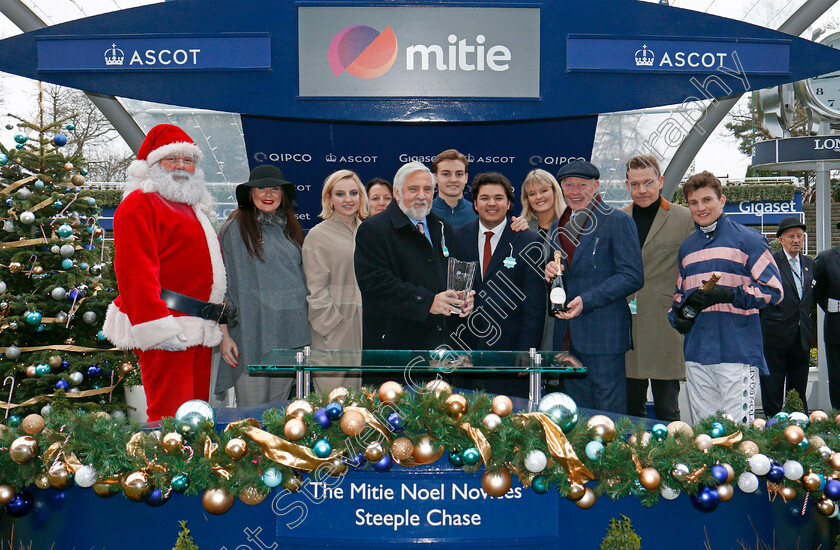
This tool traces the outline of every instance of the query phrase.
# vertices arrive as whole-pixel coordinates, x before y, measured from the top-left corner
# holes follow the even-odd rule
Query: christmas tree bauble
[[[0,153],[0,165],[5,165],[7,164],[9,160],[7,155]]]
[[[60,253],[63,257],[67,258],[72,257],[75,253],[75,247],[71,244],[65,244],[60,246]]]
[[[22,133],[16,133],[14,136],[14,140],[19,144],[23,144],[27,142],[28,140],[28,136]]]
[[[62,300],[65,298],[66,294],[66,290],[62,287],[55,287],[55,288],[51,290],[50,294],[53,299],[56,300]]]
[[[60,147],[66,145],[68,140],[66,135],[60,133],[56,133],[53,137],[52,141],[55,146]]]
[[[63,238],[67,238],[73,234],[73,229],[70,225],[66,224],[62,224],[57,231],[59,237]]]
[[[31,225],[36,220],[35,214],[30,211],[25,211],[20,214],[19,218],[21,222],[27,225]]]

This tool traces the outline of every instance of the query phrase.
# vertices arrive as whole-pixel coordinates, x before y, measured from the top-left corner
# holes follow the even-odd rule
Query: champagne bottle
[[[563,278],[563,272],[561,271],[552,281],[550,285],[549,298],[550,304],[549,311],[552,316],[567,310],[566,303],[567,296],[564,285]],[[556,250],[554,252],[554,261],[560,268],[561,264],[561,252]]]
[[[694,319],[701,311],[694,293],[692,293],[679,308],[677,313],[684,319]],[[708,291],[713,289],[721,277],[721,273],[715,271],[706,282],[702,285],[701,289]]]

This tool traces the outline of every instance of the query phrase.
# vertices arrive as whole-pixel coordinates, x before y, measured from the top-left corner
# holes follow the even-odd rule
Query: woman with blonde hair
[[[355,235],[360,222],[368,217],[368,199],[360,178],[351,170],[339,170],[329,175],[324,182],[321,198],[322,210],[319,216],[324,220],[309,231],[302,250],[303,267],[309,292],[308,298],[312,345],[313,349],[362,350],[362,306],[361,295],[355,276],[354,261]],[[313,381],[318,391],[326,391],[338,386],[360,386],[359,375],[330,374],[313,374]]]

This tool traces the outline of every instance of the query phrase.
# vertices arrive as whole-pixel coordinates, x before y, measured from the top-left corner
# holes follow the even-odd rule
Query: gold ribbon
[[[116,384],[104,388],[94,389],[71,393],[66,393],[65,397],[74,399],[107,393],[111,392],[122,381],[122,377],[118,379]],[[22,403],[18,404],[9,404],[5,402],[0,402],[0,409],[12,409],[32,405],[48,399],[46,398],[54,397],[55,393],[51,394],[45,394],[33,397]],[[52,349],[57,348],[57,346],[49,346],[45,349]]]
[[[39,238],[5,242],[0,243],[0,249],[4,249],[38,245],[48,244],[48,241],[42,237]]]
[[[48,198],[35,206],[29,209],[30,212],[34,212],[43,208],[53,203],[55,199],[51,198]]]
[[[266,458],[283,465],[303,471],[313,471],[323,464],[328,463],[339,455],[335,450],[329,457],[323,458],[316,457],[311,449],[288,441],[267,432],[251,425],[242,427],[242,433],[258,445]]]
[[[473,427],[468,423],[461,424],[461,428],[465,430],[474,443],[480,454],[485,465],[489,465],[492,457],[492,448],[484,435],[480,430]]]
[[[63,446],[62,442],[53,442],[43,454],[43,463],[45,464],[53,461],[62,450]],[[69,455],[65,454],[64,457],[64,463],[68,470],[69,470],[74,474],[83,466],[74,453],[70,453]]]
[[[392,431],[383,425],[375,415],[370,411],[367,408],[354,406],[349,406],[344,409],[346,411],[354,411],[359,412],[363,416],[366,423],[379,433],[385,437],[387,441],[393,440],[393,435]]]
[[[643,467],[637,453],[633,447],[626,443],[621,443],[622,446],[627,448],[630,452],[631,459],[635,466],[637,473],[641,474]]]
[[[143,459],[141,460],[146,461],[145,453],[142,447],[144,439],[144,432],[135,432],[126,444],[126,450],[129,455],[133,457]]]
[[[595,477],[581,461],[576,455],[572,446],[567,439],[561,429],[548,418],[544,413],[536,412],[529,413],[520,413],[515,416],[529,418],[535,418],[541,423],[545,433],[546,440],[550,453],[555,459],[564,469],[567,473],[571,481],[582,484],[595,479]]]
[[[212,441],[209,436],[205,435],[203,442],[203,453],[206,459],[211,459],[218,452],[219,446],[216,442]],[[210,466],[211,471],[227,480],[231,479],[231,473],[217,462]]]
[[[712,441],[713,445],[718,445],[728,447],[730,448],[739,443],[743,439],[743,435],[741,431],[738,431],[724,437],[713,438]]]
[[[71,345],[62,344],[58,345],[40,346],[19,348],[21,352],[27,352],[49,350],[85,353],[94,352],[117,351],[122,351],[122,348],[118,348],[114,347],[110,348],[93,348]],[[8,348],[4,347],[0,347],[0,353],[4,353]]]
[[[0,193],[4,195],[9,195],[13,192],[20,187],[33,180],[37,179],[38,175],[31,175],[29,176],[10,184],[3,189]]]

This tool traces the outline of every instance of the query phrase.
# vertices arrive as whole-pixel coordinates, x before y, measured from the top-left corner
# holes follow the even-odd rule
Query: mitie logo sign
[[[299,79],[301,96],[354,97],[539,97],[539,8],[470,8],[393,6],[395,7],[299,7]],[[360,23],[347,25],[348,20]]]

